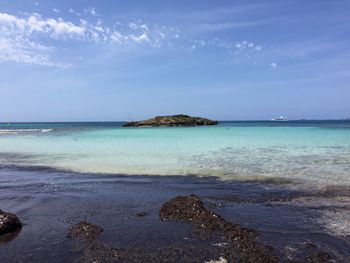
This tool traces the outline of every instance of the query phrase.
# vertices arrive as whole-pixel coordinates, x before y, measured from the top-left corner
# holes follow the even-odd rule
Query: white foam
[[[310,197],[303,197],[297,198],[289,202],[288,201],[288,205],[297,206],[308,207],[312,209],[319,211],[320,215],[317,219],[318,224],[325,229],[328,234],[339,237],[350,237],[350,197],[346,196],[326,197],[318,196]]]
[[[44,133],[53,131],[53,129],[41,129],[41,132]]]
[[[227,263],[227,260],[225,258],[221,257],[220,256],[219,260],[214,260],[206,261],[206,263]]]
[[[335,236],[348,237],[350,236],[350,212],[349,210],[341,209],[343,210],[329,211],[331,210],[323,211],[322,210],[321,216],[319,220],[319,223],[325,228],[328,233]]]
[[[0,129],[0,135],[10,135],[15,134],[32,133],[45,133],[53,131],[53,129]]]

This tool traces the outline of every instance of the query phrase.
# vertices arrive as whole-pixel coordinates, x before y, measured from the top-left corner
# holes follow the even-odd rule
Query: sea
[[[0,123],[0,210],[17,214],[24,226],[20,232],[4,240],[0,239],[0,261],[7,262],[58,262],[74,262],[86,253],[67,237],[68,229],[82,219],[106,229],[99,239],[104,246],[130,249],[131,255],[135,248],[151,253],[160,248],[167,249],[175,244],[185,248],[192,245],[206,251],[224,242],[219,240],[196,241],[190,225],[177,223],[164,223],[159,218],[159,210],[163,203],[177,196],[195,194],[201,198],[206,206],[229,221],[258,231],[260,241],[274,248],[275,253],[285,262],[306,262],[305,258],[323,252],[328,253],[335,262],[350,262],[350,121],[223,121],[215,126],[151,128],[124,128],[122,122]],[[139,213],[147,215],[138,218]]]
[[[196,127],[136,128],[122,128],[122,122],[97,122],[27,123],[0,123],[0,167],[45,167],[82,173],[140,175],[181,175],[214,176],[226,180],[266,180],[287,181],[309,187],[350,186],[350,121],[291,121],[283,122],[261,121],[225,121],[216,126]]]

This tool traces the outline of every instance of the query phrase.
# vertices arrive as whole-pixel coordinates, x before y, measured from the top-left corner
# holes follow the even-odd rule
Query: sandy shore
[[[231,242],[221,229],[214,229],[198,233],[193,222],[187,220],[160,220],[160,210],[162,205],[177,196],[197,195],[203,202],[206,210],[217,215],[231,226],[236,225],[256,232],[252,242],[264,247],[265,254],[282,262],[350,262],[350,240],[348,236],[338,236],[331,233],[320,222],[320,211],[336,209],[348,209],[348,207],[339,208],[334,205],[311,207],[303,204],[299,200],[309,199],[318,200],[340,198],[336,193],[315,193],[292,190],[287,185],[221,181],[216,178],[208,178],[169,176],[165,177],[139,176],[102,176],[71,173],[43,169],[34,170],[26,169],[0,169],[0,209],[16,214],[24,225],[21,231],[10,241],[3,240],[0,244],[1,259],[5,262],[85,262],[89,261],[114,262],[149,262],[150,258],[156,262],[212,262],[216,261],[223,262]],[[69,228],[84,220],[104,229],[90,245],[68,237]],[[342,197],[346,197],[347,193],[341,193]]]

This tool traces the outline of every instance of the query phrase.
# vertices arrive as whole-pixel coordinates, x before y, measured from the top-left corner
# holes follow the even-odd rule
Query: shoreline
[[[230,183],[247,183],[276,186],[280,186],[289,190],[302,193],[306,196],[321,196],[326,194],[331,197],[333,192],[335,197],[340,192],[346,196],[350,195],[350,185],[344,184],[320,184],[316,181],[312,181],[300,178],[294,178],[271,176],[253,176],[239,175],[233,176],[230,174],[226,177],[219,175],[195,174],[196,173],[184,174],[133,174],[125,173],[103,172],[78,171],[46,165],[31,165],[27,164],[23,165],[18,165],[14,164],[6,165],[0,163],[0,170],[29,172],[48,173],[55,173],[70,174],[76,176],[82,176],[86,178],[129,178],[140,179],[147,178],[157,180],[157,178],[172,178],[180,181],[183,178],[191,178],[195,180],[211,180]],[[15,158],[21,158],[21,154],[14,153],[10,154],[2,154],[7,158],[11,158],[11,154]],[[28,155],[23,155],[22,158],[28,158]],[[2,155],[0,152],[0,159]]]
[[[190,245],[199,251],[218,251],[215,245],[223,243],[220,239],[205,241],[198,239],[193,233],[191,225],[180,222],[160,222],[159,209],[166,202],[177,196],[198,195],[204,203],[205,207],[221,216],[230,222],[259,231],[258,241],[274,248],[274,253],[281,259],[304,259],[310,251],[305,244],[313,243],[319,250],[329,254],[339,262],[346,262],[350,257],[350,237],[330,235],[325,227],[320,224],[320,212],[339,211],[348,211],[349,207],[341,207],[329,203],[330,200],[348,197],[346,192],[334,196],[334,192],[314,194],[289,189],[284,185],[250,182],[225,181],[212,177],[178,176],[163,176],[93,175],[41,169],[33,171],[1,168],[0,173],[0,209],[16,214],[24,223],[23,229],[12,241],[0,244],[0,250],[8,262],[25,261],[33,261],[43,258],[49,258],[51,262],[61,262],[65,256],[68,263],[80,258],[83,251],[73,252],[77,245],[66,237],[69,227],[84,219],[105,229],[98,240],[111,247],[125,248],[128,252],[137,249],[151,251],[156,247],[168,247],[176,243],[179,249]],[[314,206],[307,205],[300,200],[306,200]],[[216,258],[210,258],[212,254],[208,253],[208,261]]]

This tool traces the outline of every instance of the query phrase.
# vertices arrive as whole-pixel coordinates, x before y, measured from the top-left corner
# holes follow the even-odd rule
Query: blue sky
[[[232,0],[158,1],[85,1],[2,0],[0,6],[0,121],[69,121],[136,120],[162,114],[174,114],[181,113],[204,116],[222,120],[267,119],[281,115],[296,119],[342,118],[350,116],[350,0],[326,0],[236,1]]]

